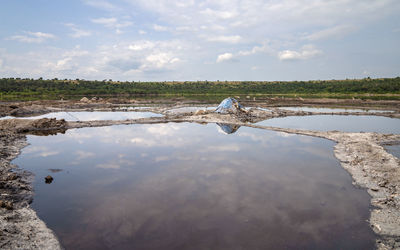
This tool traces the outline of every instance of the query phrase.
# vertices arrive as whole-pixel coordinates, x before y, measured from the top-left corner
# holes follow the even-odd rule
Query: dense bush
[[[250,94],[297,94],[301,95],[310,94],[321,94],[325,95],[336,94],[400,94],[400,77],[392,78],[370,79],[371,78],[348,80],[310,81],[276,82],[236,81],[220,81],[212,82],[208,81],[184,82],[123,82],[109,81],[69,80],[65,80],[53,79],[45,80],[41,78],[35,79],[4,78],[0,80],[0,91],[2,100],[9,96],[28,96],[32,97],[37,96],[47,97],[95,95],[156,95],[169,94],[173,95],[180,94],[196,95],[213,94],[233,94],[237,95]]]

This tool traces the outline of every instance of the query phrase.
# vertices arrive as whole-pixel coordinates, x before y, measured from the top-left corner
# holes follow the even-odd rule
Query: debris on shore
[[[51,184],[53,180],[53,177],[49,175],[45,177],[45,183],[47,184]]]

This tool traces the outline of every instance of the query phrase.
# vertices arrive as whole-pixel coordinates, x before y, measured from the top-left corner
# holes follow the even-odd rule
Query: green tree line
[[[145,82],[127,81],[123,82],[110,80],[96,81],[78,79],[74,80],[46,79],[36,79],[4,78],[0,79],[0,91],[2,100],[8,96],[55,97],[65,96],[122,95],[202,95],[212,94],[227,95],[266,94],[264,95],[283,94],[298,94],[300,95],[315,94],[390,94],[395,95],[400,94],[400,77],[395,78],[385,78],[373,79],[369,78],[359,79],[333,80],[303,81],[275,81],[271,82],[261,81],[205,81],[163,82]]]

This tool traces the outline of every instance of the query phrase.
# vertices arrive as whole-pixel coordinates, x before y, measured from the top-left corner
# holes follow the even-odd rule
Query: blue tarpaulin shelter
[[[215,112],[220,113],[225,113],[236,112],[244,108],[243,107],[236,99],[235,99],[231,97],[228,97],[221,102],[215,111]]]

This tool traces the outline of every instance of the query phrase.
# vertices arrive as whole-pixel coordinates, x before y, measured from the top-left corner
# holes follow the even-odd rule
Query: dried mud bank
[[[26,139],[25,135],[2,129],[0,133],[0,146],[1,150],[0,167],[0,186],[1,194],[0,201],[1,205],[0,212],[0,249],[62,249],[55,235],[46,225],[43,221],[39,219],[35,211],[30,208],[29,204],[32,200],[33,196],[33,192],[31,182],[33,176],[29,173],[21,170],[16,166],[10,163],[15,158],[19,155],[21,149],[27,145]]]
[[[14,116],[19,117],[45,114],[51,112],[68,111],[66,112],[81,111],[149,111],[166,114],[170,109],[194,106],[216,106],[218,103],[211,104],[204,101],[187,100],[182,98],[149,100],[144,99],[142,100],[107,98],[109,99],[93,98],[84,101],[76,100],[49,100],[18,102],[0,102],[0,117],[7,116]],[[400,118],[400,101],[392,100],[363,100],[357,99],[353,100],[345,99],[313,99],[291,98],[254,98],[238,99],[243,106],[250,107],[270,108],[276,116],[326,114],[333,114],[328,112],[312,112],[284,110],[279,108],[285,106],[295,106],[299,107],[303,106],[312,107],[342,108],[363,109],[367,108],[376,110],[392,110],[396,113],[377,113],[369,112],[368,115],[376,115]],[[342,114],[361,115],[366,115],[362,112],[343,112],[334,114],[338,115]]]
[[[324,138],[337,142],[334,151],[336,157],[344,168],[352,175],[355,185],[366,188],[371,197],[372,210],[370,220],[371,227],[380,237],[377,241],[377,249],[400,249],[400,160],[388,153],[381,145],[387,143],[400,141],[400,135],[388,135],[376,133],[347,133],[335,131],[327,132],[310,131],[261,126],[249,123],[280,116],[299,115],[310,115],[311,112],[295,111],[282,111],[278,109],[272,109],[268,111],[253,109],[247,112],[232,114],[216,114],[209,111],[192,112],[177,114],[165,112],[173,106],[152,107],[150,111],[166,114],[164,117],[117,121],[105,120],[101,121],[67,122],[63,120],[47,119],[30,120],[14,119],[0,121],[0,145],[1,149],[0,184],[1,195],[0,222],[0,249],[29,249],[33,248],[48,249],[61,249],[56,237],[37,216],[28,204],[32,201],[33,192],[31,184],[32,176],[28,173],[22,171],[9,162],[19,155],[20,149],[27,145],[26,140],[26,134],[44,135],[64,132],[68,129],[129,124],[148,124],[174,122],[221,123],[250,127]],[[84,107],[72,105],[58,111],[83,109],[84,110],[94,110],[94,107]],[[112,109],[117,107],[106,107],[102,104],[97,106],[96,109]],[[389,114],[398,118],[399,112]],[[313,111],[312,114],[322,114]],[[44,112],[40,109],[35,109],[34,114],[37,110]]]

